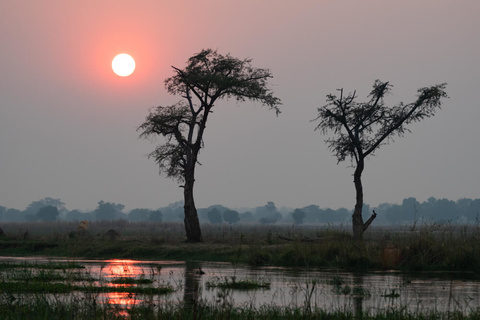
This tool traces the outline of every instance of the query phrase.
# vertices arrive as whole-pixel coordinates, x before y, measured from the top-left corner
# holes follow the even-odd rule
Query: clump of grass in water
[[[400,297],[400,294],[393,289],[392,289],[390,293],[386,293],[381,297],[390,298],[396,298]]]
[[[122,292],[126,292],[132,294],[158,295],[161,295],[171,293],[175,291],[171,286],[159,287],[154,287],[148,286],[144,287],[136,286],[130,286],[126,285],[121,287]],[[74,286],[73,292],[74,291],[93,293],[97,293],[118,292],[120,287],[99,286],[95,286]]]
[[[215,278],[211,280],[206,282],[205,286],[208,288],[233,289],[242,290],[269,289],[271,284],[265,280],[261,279],[262,280],[244,279],[239,280],[234,276],[230,277],[226,277],[222,279],[220,278]]]
[[[50,266],[42,264],[43,269],[37,270],[37,264],[26,264],[10,264],[10,270],[4,266],[0,275],[1,285],[0,293],[11,294],[25,293],[34,295],[47,293],[54,294],[60,293],[65,294],[74,292],[95,293],[115,292],[119,289],[111,286],[98,285],[94,285],[92,281],[100,281],[95,279],[87,272],[80,273],[73,271],[66,271],[63,267],[60,272],[56,270],[59,266],[57,263]],[[154,280],[142,278],[138,279],[132,278],[119,278],[111,282],[115,284],[124,284],[123,291],[136,294],[155,295],[171,293],[175,291],[171,286],[155,287],[149,286]],[[87,284],[76,284],[76,282],[87,282]]]
[[[338,287],[344,284],[345,283],[343,279],[342,278],[338,276],[334,276],[330,282],[329,283],[334,286]]]
[[[16,263],[4,262],[0,264],[0,270],[10,269],[17,268],[23,268],[46,269],[57,269],[61,270],[72,269],[84,269],[84,266],[75,262],[59,262],[37,263],[30,263],[26,262],[22,263]]]
[[[121,278],[117,278],[111,281],[112,284],[120,284],[133,285],[152,284],[153,282],[153,280],[144,278],[137,279],[129,277],[119,277]]]

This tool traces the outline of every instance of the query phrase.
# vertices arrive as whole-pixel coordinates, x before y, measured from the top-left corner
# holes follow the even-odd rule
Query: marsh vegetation
[[[480,272],[480,228],[477,224],[468,226],[451,224],[441,225],[428,225],[398,228],[375,227],[365,235],[364,241],[360,243],[353,241],[349,231],[341,227],[233,225],[204,225],[204,243],[196,244],[186,242],[182,223],[140,222],[134,223],[120,220],[111,222],[90,222],[87,228],[82,228],[82,222],[46,222],[2,223],[4,233],[0,238],[0,256],[23,256],[38,255],[77,258],[108,259],[190,260],[207,261],[220,261],[258,266],[264,265],[309,268],[336,268],[361,270],[380,270],[393,269],[405,271],[439,271]],[[113,229],[115,236],[110,236]]]
[[[352,240],[349,232],[341,228],[333,228],[286,226],[204,225],[204,244],[186,243],[182,224],[171,223],[132,223],[117,221],[90,223],[85,229],[79,229],[79,223],[67,222],[2,223],[4,234],[0,238],[0,255],[13,257],[0,264],[1,283],[0,302],[1,313],[12,315],[6,319],[47,318],[101,319],[119,318],[154,319],[164,318],[239,319],[353,319],[362,315],[366,319],[440,319],[473,319],[478,316],[479,270],[480,231],[477,226],[445,225],[429,225],[393,229],[371,228],[360,245]],[[109,230],[116,230],[118,237],[105,236]]]
[[[3,257],[0,262],[0,309],[5,319],[45,319],[49,318],[94,319],[160,319],[166,317],[170,319],[295,319],[406,319],[424,318],[473,319],[478,313],[478,295],[480,291],[480,281],[448,273],[424,274],[409,274],[386,272],[373,272],[359,273],[336,270],[329,270],[270,267],[252,268],[246,265],[226,263],[122,260],[75,260],[34,257]]]

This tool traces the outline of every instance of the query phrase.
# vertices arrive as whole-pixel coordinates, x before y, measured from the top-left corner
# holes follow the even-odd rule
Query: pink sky
[[[412,127],[412,133],[383,148],[367,164],[365,175],[365,202],[375,205],[384,202],[398,203],[407,196],[423,200],[429,197],[456,199],[463,197],[479,198],[478,139],[480,134],[478,101],[480,42],[478,37],[480,4],[477,0],[457,1],[438,0],[416,1],[363,0],[359,1],[223,1],[219,0],[199,1],[29,1],[4,0],[0,2],[0,91],[0,206],[24,209],[30,202],[46,197],[61,198],[69,209],[93,209],[100,200],[125,204],[129,208],[157,208],[181,199],[182,195],[176,183],[159,176],[154,162],[145,157],[155,144],[139,139],[136,131],[150,107],[174,103],[181,98],[168,95],[163,85],[164,79],[172,75],[171,66],[183,67],[190,56],[204,48],[211,48],[241,58],[252,58],[254,66],[270,68],[273,74],[272,88],[283,101],[283,112],[277,119],[274,113],[251,103],[222,102],[218,104],[207,130],[197,177],[196,198],[199,208],[218,203],[233,207],[262,205],[271,200],[279,206],[300,207],[315,203],[324,207],[353,207],[354,188],[348,163],[338,164],[323,142],[325,137],[313,130],[317,107],[325,103],[325,95],[342,86],[346,91],[356,91],[363,100],[375,79],[388,80],[394,85],[390,102],[413,101],[417,88],[447,82],[450,98],[437,116]],[[137,67],[132,77],[120,78],[111,71],[111,60],[119,52],[127,52],[135,58]]]

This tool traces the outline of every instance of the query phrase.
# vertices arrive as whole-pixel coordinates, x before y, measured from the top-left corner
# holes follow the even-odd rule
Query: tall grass
[[[430,270],[480,272],[480,230],[473,226],[449,225],[428,225],[400,229],[372,228],[365,235],[364,242],[354,242],[349,232],[342,228],[318,226],[295,227],[291,226],[227,225],[203,225],[204,243],[198,244],[186,243],[182,223],[155,223],[116,221],[113,222],[93,222],[88,224],[88,228],[79,232],[77,222],[53,222],[3,223],[4,235],[0,237],[0,255],[33,255],[64,256],[76,258],[114,258],[225,261],[236,263],[246,263],[253,266],[270,265],[309,268],[314,267],[341,268],[359,270],[367,270],[396,269],[409,271]],[[113,239],[105,235],[109,229],[114,229],[121,235],[117,238]]]
[[[275,320],[280,319],[295,320],[299,319],[306,320],[350,320],[354,319],[371,320],[411,320],[415,319],[426,320],[475,320],[480,318],[480,312],[475,311],[467,315],[455,312],[451,313],[425,312],[389,311],[377,314],[363,313],[353,313],[348,311],[336,310],[331,311],[318,309],[307,311],[301,308],[285,308],[270,306],[259,308],[218,307],[213,305],[200,304],[193,307],[186,307],[182,305],[172,306],[157,306],[147,303],[132,306],[130,309],[125,310],[117,306],[93,304],[90,300],[80,299],[70,302],[63,302],[57,299],[51,299],[36,297],[21,303],[12,303],[0,294],[0,314],[2,319],[7,320],[21,319],[38,320],[73,319],[91,320],[102,319],[140,319],[147,320],[162,319],[177,320],[199,319],[206,320],[249,320],[253,319],[260,320]]]

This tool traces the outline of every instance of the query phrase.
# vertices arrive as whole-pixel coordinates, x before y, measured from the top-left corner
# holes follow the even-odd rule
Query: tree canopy
[[[180,95],[185,99],[169,106],[159,106],[151,109],[144,123],[138,128],[141,137],[148,138],[158,135],[165,137],[166,142],[157,146],[155,150],[148,155],[159,164],[160,173],[179,181],[184,181],[187,168],[192,165],[191,160],[199,161],[196,157],[199,151],[203,146],[203,134],[209,114],[216,101],[221,98],[233,98],[239,101],[251,100],[260,102],[279,114],[281,102],[267,87],[267,80],[272,77],[269,69],[254,68],[251,64],[251,59],[240,60],[229,55],[222,55],[210,49],[200,52],[189,59],[185,70],[174,67],[175,75],[165,80],[165,85],[169,93],[176,95]]]
[[[138,129],[140,137],[149,138],[159,135],[165,137],[165,142],[157,146],[155,150],[148,155],[159,164],[160,173],[170,178],[183,182],[184,196],[185,227],[188,240],[196,242],[202,241],[202,237],[193,195],[193,190],[195,178],[195,167],[198,161],[199,150],[204,146],[203,136],[207,121],[214,105],[218,100],[231,98],[241,101],[249,100],[256,101],[274,110],[278,116],[281,102],[267,86],[268,79],[272,77],[269,69],[255,68],[251,65],[251,59],[240,60],[229,55],[223,55],[211,49],[206,49],[192,56],[187,62],[187,66],[183,69],[172,67],[175,75],[165,80],[165,85],[168,92],[174,95],[180,95],[183,99],[175,104],[168,106],[159,106],[150,110],[145,121]]]
[[[441,105],[441,99],[448,97],[445,91],[446,83],[418,89],[417,99],[411,103],[405,104],[401,101],[398,105],[391,107],[385,105],[384,98],[391,91],[392,85],[388,82],[376,80],[368,97],[371,98],[366,102],[356,102],[356,91],[345,95],[343,89],[338,89],[340,96],[332,94],[327,95],[327,104],[318,109],[318,117],[314,120],[321,120],[316,128],[325,134],[332,132],[336,135],[326,140],[327,145],[337,158],[339,163],[349,157],[357,162],[375,152],[380,146],[392,141],[395,135],[402,137],[405,132],[410,132],[406,125],[413,122],[417,122],[434,115]]]
[[[56,220],[59,214],[57,207],[50,205],[43,207],[38,210],[37,215],[38,218],[43,221],[52,221]]]
[[[409,131],[405,126],[413,122],[417,122],[434,115],[441,105],[442,98],[446,98],[445,83],[418,89],[417,99],[413,102],[406,104],[402,102],[392,107],[387,106],[384,101],[384,97],[390,92],[392,86],[387,82],[376,80],[366,102],[356,102],[356,92],[345,95],[343,89],[338,89],[339,95],[327,94],[327,104],[322,107],[318,108],[318,116],[314,121],[320,121],[315,130],[320,130],[325,134],[332,132],[335,136],[327,138],[326,142],[329,148],[335,155],[339,163],[349,157],[355,163],[354,182],[356,193],[355,209],[352,218],[353,232],[355,239],[361,239],[364,232],[376,217],[376,212],[364,223],[362,218],[363,196],[363,188],[361,179],[366,157],[373,154],[381,146],[388,143],[396,136],[402,136]]]

